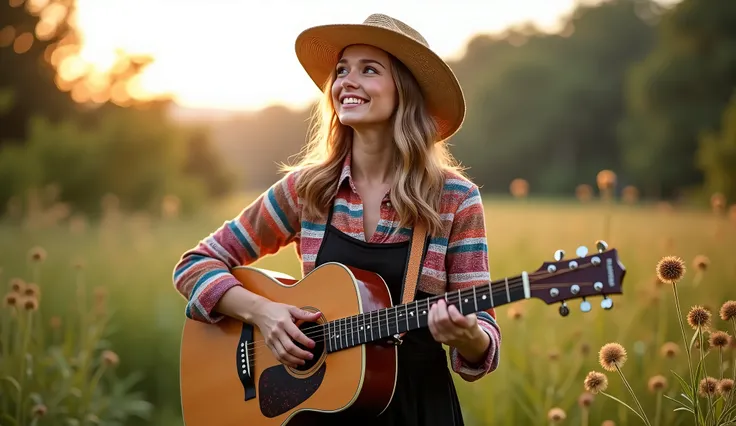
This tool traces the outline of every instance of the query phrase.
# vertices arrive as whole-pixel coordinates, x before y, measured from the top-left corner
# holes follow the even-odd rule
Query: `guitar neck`
[[[427,327],[429,309],[434,302],[444,299],[448,305],[453,305],[464,315],[475,313],[529,298],[530,292],[528,274],[525,272],[520,275],[438,295],[387,308],[335,320],[324,324],[325,339],[328,352],[334,352],[358,345],[388,338],[409,331]]]

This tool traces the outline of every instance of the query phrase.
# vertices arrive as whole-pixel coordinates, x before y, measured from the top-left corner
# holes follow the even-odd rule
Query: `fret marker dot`
[[[363,330],[364,327],[362,326],[361,325],[360,330]]]
[[[463,301],[466,303],[468,303],[468,299],[467,298]]]
[[[413,316],[414,314],[413,310],[411,313],[410,311],[410,316]]]
[[[483,294],[482,299],[485,300],[487,296],[485,294],[484,296]]]
[[[423,309],[422,314],[426,314],[426,311],[424,310]]]

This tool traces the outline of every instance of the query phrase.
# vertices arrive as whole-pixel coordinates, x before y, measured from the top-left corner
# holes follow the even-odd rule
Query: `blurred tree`
[[[665,15],[659,27],[656,47],[646,59],[632,69],[629,81],[627,116],[621,125],[621,142],[625,168],[637,185],[644,187],[646,191],[667,197],[677,195],[684,188],[702,184],[703,176],[698,169],[696,158],[699,135],[703,132],[716,131],[721,123],[722,112],[733,95],[736,84],[736,0],[683,0]]]
[[[709,201],[711,194],[718,192],[722,193],[730,203],[736,202],[736,95],[734,95],[722,116],[722,123],[720,132],[707,132],[700,138],[697,159],[697,164],[703,171],[705,179],[704,186],[705,191],[702,198]]]
[[[110,70],[98,71],[91,68],[79,56],[81,45],[74,26],[76,17],[75,0],[0,0],[0,105],[0,145],[12,141],[19,143],[24,140],[28,132],[27,123],[31,116],[40,116],[55,122],[64,118],[85,116],[90,120],[102,109],[126,106],[150,100],[133,98],[129,90],[142,70],[151,62],[150,58],[118,52],[116,61]]]
[[[594,181],[597,172],[602,169],[618,169],[620,164],[616,128],[624,109],[623,88],[625,71],[632,62],[645,56],[652,46],[654,33],[653,24],[659,12],[657,4],[648,0],[615,0],[592,6],[580,6],[567,21],[565,29],[559,34],[543,34],[528,26],[508,32],[499,37],[478,37],[469,44],[465,57],[453,65],[468,95],[469,108],[466,124],[452,142],[455,156],[471,169],[469,173],[488,191],[506,192],[511,181],[516,178],[525,178],[534,192],[550,194],[572,194],[578,184]]]

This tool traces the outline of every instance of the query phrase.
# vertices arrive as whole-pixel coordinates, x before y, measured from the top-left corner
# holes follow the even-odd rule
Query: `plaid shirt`
[[[212,311],[220,297],[230,288],[240,284],[229,272],[229,268],[239,265],[247,265],[266,255],[275,253],[288,244],[294,243],[305,276],[314,269],[316,257],[325,232],[325,222],[309,222],[300,216],[301,200],[297,197],[295,189],[299,171],[288,173],[243,210],[237,217],[227,221],[213,233],[182,255],[173,272],[174,287],[188,300],[185,312],[188,318],[211,323],[219,321],[222,315]],[[444,226],[440,235],[431,235],[417,288],[434,295],[475,285],[488,283],[490,279],[484,211],[478,187],[463,177],[448,173],[441,196],[440,215]],[[332,225],[344,233],[365,242],[362,220],[363,205],[352,180],[350,162],[352,157],[348,155],[344,163],[334,203]],[[485,360],[473,366],[461,356],[455,348],[450,349],[453,370],[467,381],[473,381],[498,368],[501,334],[495,319],[495,313],[492,309],[478,313],[479,324],[489,334],[491,342]],[[381,205],[379,223],[369,242],[376,243],[394,243],[408,240],[413,230],[406,228],[394,232],[398,225],[398,216],[387,194]]]

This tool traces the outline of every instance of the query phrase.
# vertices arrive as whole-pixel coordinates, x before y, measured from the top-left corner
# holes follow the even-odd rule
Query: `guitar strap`
[[[405,276],[402,297],[402,305],[411,302],[415,297],[422,266],[427,236],[426,227],[422,221],[417,221],[414,227],[410,247],[409,259]],[[403,336],[406,333],[401,333],[399,337]]]

